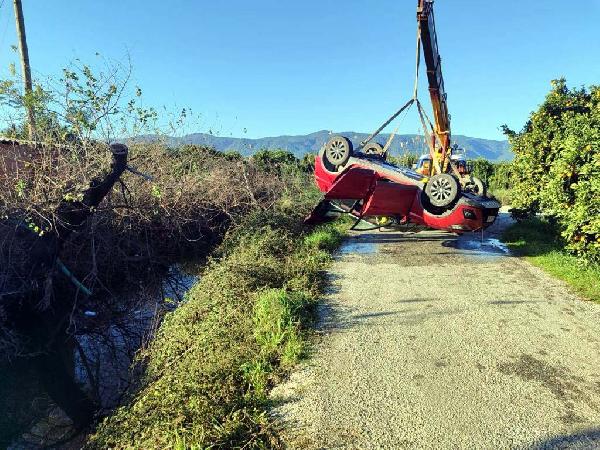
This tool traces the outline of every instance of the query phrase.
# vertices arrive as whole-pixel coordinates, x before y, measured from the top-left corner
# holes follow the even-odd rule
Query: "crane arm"
[[[434,0],[418,0],[417,16],[422,50],[426,65],[430,96],[434,115],[435,127],[435,131],[442,147],[438,150],[443,161],[449,149],[451,137],[450,124],[450,116],[448,110],[447,99],[447,95],[444,88],[444,83],[441,64],[441,58],[438,49],[437,38],[433,8]]]

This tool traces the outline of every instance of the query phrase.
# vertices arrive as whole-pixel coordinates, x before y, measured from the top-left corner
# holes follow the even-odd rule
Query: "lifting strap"
[[[399,127],[398,125],[394,131],[393,131],[385,145],[382,151],[382,155],[386,155],[392,143],[395,136],[399,129]]]
[[[416,46],[415,69],[415,76],[413,96],[401,109],[394,114],[386,121],[379,128],[363,141],[360,144],[360,148],[363,148],[401,114],[416,102],[418,102],[418,84],[420,64],[421,41],[420,34],[420,23],[417,28],[417,42]],[[392,137],[390,141],[386,144],[386,148],[390,148]]]
[[[421,25],[419,21],[417,31],[415,65],[415,76],[413,96],[403,107],[382,124],[379,128],[363,141],[360,144],[360,148],[363,148],[401,114],[416,102],[418,112],[435,170],[438,173],[443,173],[442,166],[443,161],[439,161],[436,149],[436,140],[438,146],[441,146],[442,140],[428,116],[418,98],[418,89],[419,75],[421,56]],[[399,128],[398,126],[391,135],[384,148],[383,155],[387,152]],[[455,175],[460,179],[461,177],[456,166],[450,158],[447,160]],[[446,154],[444,153],[441,159],[446,159]]]
[[[415,76],[413,96],[413,100],[418,101],[418,85],[419,75],[420,63],[421,57],[420,59],[421,47],[421,27],[419,21],[417,29],[416,59],[415,64]]]
[[[439,145],[441,146],[441,139],[438,133],[436,133],[433,124],[427,114],[419,100],[416,100],[417,104],[417,108],[419,113],[424,131],[426,135],[426,138],[430,144],[429,146],[431,155],[434,162],[435,167],[438,173],[444,173],[440,163],[437,159],[437,154],[435,151],[435,143],[434,139],[437,139]],[[447,162],[458,179],[462,178],[455,164],[450,157]],[[432,131],[432,135],[428,137],[427,127],[426,122]],[[443,154],[443,158],[447,157]]]
[[[374,138],[394,120],[403,112],[408,108],[416,101],[412,98],[398,111],[393,115],[381,126],[366,139],[360,143],[360,147],[362,148]]]
[[[417,108],[420,120],[422,125],[425,138],[428,146],[435,170],[439,173],[442,173],[440,162],[438,161],[437,156],[435,149],[435,139],[439,139],[436,135],[434,129],[429,122],[432,132],[430,135],[427,123],[428,119],[426,114],[420,102],[417,99]]]

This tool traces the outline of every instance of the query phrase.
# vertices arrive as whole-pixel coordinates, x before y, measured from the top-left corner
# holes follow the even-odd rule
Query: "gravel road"
[[[600,305],[579,300],[562,282],[556,281],[523,260],[510,256],[494,238],[508,218],[504,216],[483,239],[473,235],[459,237],[434,230],[417,234],[371,232],[352,235],[343,246],[330,271],[331,290],[322,304],[320,331],[313,355],[285,382],[273,390],[274,415],[282,420],[284,438],[290,448],[497,449],[600,449]]]

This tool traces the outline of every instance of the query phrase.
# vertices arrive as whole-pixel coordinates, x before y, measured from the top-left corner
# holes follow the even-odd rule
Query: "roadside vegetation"
[[[322,272],[330,260],[330,252],[339,244],[343,234],[342,225],[325,225],[309,233],[302,230],[301,219],[311,201],[306,197],[281,200],[272,210],[252,213],[237,227],[229,232],[222,245],[203,271],[200,282],[188,293],[184,302],[176,311],[167,315],[156,337],[141,357],[147,365],[141,388],[124,406],[102,424],[89,443],[92,448],[124,447],[141,448],[231,448],[236,447],[253,448],[276,447],[278,443],[276,431],[267,414],[269,387],[306,352],[309,326],[314,319],[314,308],[324,282]]]
[[[567,282],[582,296],[596,301],[600,299],[600,87],[573,89],[568,88],[564,79],[553,81],[551,90],[538,110],[533,112],[522,131],[515,132],[504,127],[515,155],[515,161],[509,166],[511,187],[510,192],[513,216],[519,221],[506,232],[504,239],[517,254],[525,256],[533,263],[555,276]]]
[[[67,377],[83,370],[71,383],[81,385],[81,396],[106,418],[97,429],[85,418],[68,415],[77,428],[61,432],[58,441],[63,442],[84,426],[93,429],[87,445],[91,448],[261,448],[278,446],[277,428],[267,414],[269,388],[306,353],[315,304],[324,284],[323,274],[333,250],[339,245],[346,225],[340,222],[313,228],[304,227],[303,220],[320,196],[311,177],[313,158],[298,159],[285,150],[260,150],[251,157],[197,146],[170,147],[162,142],[156,123],[165,119],[171,132],[187,118],[186,109],[172,119],[159,118],[155,110],[143,107],[139,87],[129,91],[118,69],[96,74],[86,65],[69,68],[50,89],[37,85],[29,97],[21,96],[16,80],[0,81],[0,100],[5,124],[4,137],[28,140],[25,105],[35,107],[37,144],[2,143],[0,155],[0,373],[0,408],[6,412],[0,420],[0,447],[12,443],[59,407],[66,411],[74,411],[71,392],[49,395],[36,368],[36,354],[55,355]],[[60,253],[61,264],[70,270],[68,278],[49,268],[46,303],[9,291],[17,267],[27,268],[32,249],[24,244],[54,233],[62,205],[82,200],[82,192],[106,172],[112,162],[107,143],[118,137],[136,136],[147,133],[155,137],[129,140],[129,161],[137,174],[126,173],[93,212],[92,217],[65,242]],[[56,312],[59,299],[67,313],[53,320],[58,326],[49,338],[32,335],[22,308]],[[181,300],[168,295],[171,269],[185,263],[201,278]],[[24,277],[19,280],[25,290],[37,288]],[[84,296],[77,286],[84,286],[91,293]]]
[[[600,264],[600,87],[569,89],[563,79],[554,81],[550,92],[538,110],[532,113],[523,130],[518,133],[505,128],[514,152],[512,205],[524,218],[539,213],[556,223],[556,230],[564,240],[566,249],[587,262]]]
[[[148,291],[165,277],[168,265],[184,261],[201,262],[200,280],[179,304],[168,298],[160,304],[155,320],[161,324],[153,334],[143,333],[137,339],[138,347],[149,341],[136,357],[118,409],[104,421],[90,439],[89,448],[186,448],[277,447],[277,430],[267,414],[269,388],[306,353],[315,304],[323,288],[323,272],[343,235],[343,222],[310,229],[303,226],[303,219],[320,198],[305,165],[288,152],[263,150],[250,158],[193,146],[172,149],[157,143],[131,146],[138,170],[154,175],[152,181],[127,176],[125,189],[116,189],[99,208],[89,226],[71,240],[62,257],[76,275],[95,291],[91,297],[75,301],[70,319],[75,326],[67,338],[77,341],[96,335],[103,339],[130,323],[132,311],[144,307],[145,295],[128,305],[121,293],[137,289]],[[42,202],[36,189],[44,186],[42,182],[27,179],[22,192],[15,194],[16,182],[4,185],[1,207],[9,219],[0,225],[11,230],[18,219],[37,225],[31,210],[52,217],[53,202]],[[0,371],[10,371],[15,352],[26,348],[27,336],[17,334],[8,321],[1,322],[5,363]],[[93,358],[79,345],[77,355],[97,372],[108,362]],[[26,398],[14,398],[15,404],[3,405],[8,409],[17,408],[22,416],[27,404]],[[17,246],[14,238],[2,240],[7,258]],[[91,376],[87,389],[91,397],[100,390]],[[71,149],[61,147],[59,161],[69,161]],[[100,145],[89,150],[91,159],[105,150]],[[5,425],[25,429],[31,419]],[[57,184],[70,180],[57,168]],[[92,322],[83,312],[92,310],[97,315]],[[51,186],[56,197],[61,191],[60,185]],[[92,398],[101,406],[102,398]]]

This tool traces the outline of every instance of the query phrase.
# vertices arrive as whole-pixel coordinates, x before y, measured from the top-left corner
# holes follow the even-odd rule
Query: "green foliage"
[[[530,262],[556,277],[566,282],[578,293],[584,297],[600,303],[600,265],[594,264],[584,264],[576,257],[565,251],[565,243],[558,235],[557,225],[539,218],[531,218],[518,222],[505,231],[502,238],[509,248],[518,255],[526,257]]]
[[[532,213],[539,212],[557,221],[560,233],[567,243],[567,249],[589,261],[600,262],[600,87],[594,85],[588,89],[569,89],[564,79],[553,81],[551,90],[538,110],[532,114],[524,129],[519,134],[505,128],[515,154],[515,160],[512,168],[514,185],[513,206],[520,210]]]
[[[260,448],[271,448],[280,445],[266,413],[268,389],[283,370],[301,357],[306,346],[305,329],[311,321],[313,307],[323,287],[322,270],[330,260],[329,253],[320,249],[340,241],[344,225],[330,224],[307,234],[302,228],[301,218],[310,206],[308,196],[294,210],[288,210],[280,203],[270,210],[257,210],[247,215],[241,223],[229,231],[223,243],[202,274],[201,281],[189,292],[183,305],[166,317],[149,348],[142,354],[146,369],[140,390],[121,408],[100,425],[88,444],[92,448]]]
[[[480,158],[470,161],[473,176],[480,178],[488,188],[488,193],[499,199],[504,205],[511,202],[510,194],[512,193],[512,163],[506,162],[492,162],[482,158]]]
[[[326,225],[306,236],[304,241],[307,246],[316,249],[332,251],[337,248],[341,244],[342,236],[338,233],[332,232],[331,226]]]
[[[253,315],[255,337],[266,359],[277,357],[286,365],[293,363],[301,356],[303,350],[301,340],[298,336],[300,327],[307,317],[307,309],[312,303],[303,292],[287,292],[283,289],[272,289],[260,293],[255,301],[254,316]]]
[[[260,168],[267,171],[271,171],[279,169],[283,167],[292,165],[294,166],[298,166],[299,162],[295,155],[287,150],[277,149],[278,150],[261,149],[254,154],[251,158],[257,165]]]
[[[419,158],[417,154],[407,152],[403,154],[398,156],[388,155],[388,161],[393,164],[401,167],[412,168],[414,164],[416,164]]]
[[[308,153],[303,156],[299,163],[300,167],[301,170],[307,173],[311,173],[314,171],[315,165],[315,157],[316,155],[312,153]]]
[[[69,126],[61,119],[61,115],[50,107],[55,97],[50,90],[47,90],[39,85],[35,85],[32,91],[27,94],[21,94],[21,90],[17,87],[19,83],[16,76],[11,79],[0,80],[0,105],[9,112],[8,127],[1,133],[8,137],[18,139],[28,139],[29,136],[26,118],[26,107],[31,107],[34,113],[36,120],[36,128],[40,130],[44,138],[48,138],[54,141],[61,141],[63,137],[69,133]]]
[[[239,161],[243,160],[243,156],[238,151],[232,150],[227,150],[222,153],[224,158],[229,161]]]
[[[470,161],[472,168],[472,174],[480,179],[489,185],[490,178],[494,175],[495,169],[495,164],[483,158],[479,158],[474,160]]]
[[[35,128],[36,140],[48,142],[69,142],[75,139],[83,140],[98,139],[109,141],[115,138],[152,132],[156,132],[157,111],[142,105],[142,90],[137,86],[131,93],[128,85],[131,74],[131,66],[125,67],[119,64],[107,63],[103,70],[95,70],[89,65],[77,60],[67,68],[63,69],[63,76],[57,80],[50,79],[43,82],[35,80],[32,91],[24,95],[19,88],[20,81],[14,73],[10,79],[0,80],[0,106],[8,116],[4,121],[7,127],[2,134],[19,139],[29,139],[25,108],[32,108],[36,124]]]

